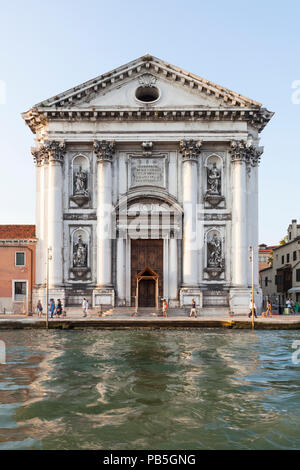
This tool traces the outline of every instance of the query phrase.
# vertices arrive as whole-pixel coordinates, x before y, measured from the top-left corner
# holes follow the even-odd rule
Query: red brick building
[[[35,234],[35,225],[0,225],[0,313],[24,313],[31,311],[36,307],[32,305],[32,288],[35,283],[35,252],[37,240]]]

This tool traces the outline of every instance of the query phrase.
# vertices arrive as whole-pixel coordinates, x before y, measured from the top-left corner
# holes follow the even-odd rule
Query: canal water
[[[6,343],[7,363],[0,366],[0,449],[177,449],[300,449],[300,365],[292,361],[293,342],[300,339],[300,333],[296,331],[236,331],[217,329],[195,330],[137,330],[115,331],[86,330],[82,331],[0,331],[0,339]]]

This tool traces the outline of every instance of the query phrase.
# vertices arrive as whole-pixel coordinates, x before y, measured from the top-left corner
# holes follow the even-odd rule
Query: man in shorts
[[[194,297],[192,300],[192,306],[191,308],[189,317],[195,316],[193,317],[197,318],[197,316],[196,303]]]

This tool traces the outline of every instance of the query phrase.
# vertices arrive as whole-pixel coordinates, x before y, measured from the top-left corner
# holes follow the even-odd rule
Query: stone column
[[[125,241],[123,237],[119,233],[119,237],[117,240],[117,289],[118,301],[118,305],[125,305],[126,293],[126,260],[125,245]]]
[[[197,286],[198,281],[197,244],[197,235],[196,231],[197,221],[197,190],[198,186],[197,175],[197,164],[200,152],[202,141],[184,140],[180,142],[180,151],[183,157],[182,171],[183,179],[182,183],[183,191],[184,227],[183,225],[183,285],[191,287]]]
[[[232,278],[231,299],[231,308],[234,313],[247,313],[249,310],[249,302],[251,291],[251,283],[249,275],[249,246],[254,246],[254,270],[258,270],[257,252],[258,236],[258,221],[257,200],[258,194],[256,169],[248,179],[248,193],[247,190],[247,173],[253,171],[252,167],[257,165],[261,152],[259,148],[254,147],[250,141],[231,141],[232,183],[232,238],[231,243],[232,247],[231,254]],[[256,279],[259,273],[255,273]]]
[[[171,237],[169,241],[169,297],[172,301],[177,300],[178,296],[178,255],[177,240],[175,236],[174,232],[172,232]]]
[[[63,282],[63,185],[63,163],[66,147],[64,142],[48,141],[45,145],[49,158],[48,193],[48,244],[44,248],[45,254],[47,260],[47,248],[52,247],[52,259],[49,263],[49,288],[52,289],[61,287]]]
[[[94,141],[94,149],[97,156],[97,190],[98,194],[97,203],[97,282],[98,288],[108,287],[112,287],[112,222],[111,218],[112,208],[112,160],[115,147],[114,142],[102,141]]]
[[[44,208],[45,185],[44,184],[44,155],[43,148],[32,148],[31,152],[33,156],[36,168],[36,234],[37,238],[36,255],[36,259],[35,280],[36,286],[40,286],[44,284],[46,278],[45,271],[44,248],[44,231],[43,229],[45,217]]]
[[[259,288],[259,271],[258,248],[258,233],[259,229],[258,220],[259,216],[258,209],[258,167],[262,153],[263,153],[263,147],[258,147],[256,148],[252,146],[250,149],[249,169],[250,175],[250,196],[251,212],[253,221],[251,229],[252,229],[251,236],[252,241],[252,245],[254,249],[254,284],[256,288]]]
[[[258,281],[258,257],[257,253],[258,247],[258,180],[257,166],[263,149],[254,147],[251,142],[241,141],[232,141],[231,146],[232,178],[233,185],[232,196],[232,265],[233,285],[240,287],[244,287],[248,286],[249,257],[249,245],[253,246],[254,250],[254,261],[255,285]],[[247,171],[249,175],[249,180],[247,184]],[[247,195],[247,186],[249,187]]]
[[[247,151],[246,144],[242,141],[232,141],[231,146],[232,178],[232,254],[231,258],[232,266],[232,283],[234,287],[244,288],[248,287],[248,278],[247,274],[249,261],[247,227],[247,186],[246,173]]]

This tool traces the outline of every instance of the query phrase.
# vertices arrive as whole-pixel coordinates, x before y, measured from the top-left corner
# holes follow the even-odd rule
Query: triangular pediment
[[[52,120],[60,119],[71,121],[78,119],[91,120],[165,120],[246,120],[260,132],[274,115],[259,103],[203,78],[172,65],[153,56],[146,55],[104,74],[37,104],[21,115],[34,133],[41,131]],[[145,101],[150,92],[151,100]]]
[[[131,108],[144,106],[149,106],[165,108],[176,107],[202,107],[207,108],[230,107],[238,107],[257,108],[261,106],[259,103],[189,72],[183,70],[150,55],[146,55],[127,64],[44,101],[36,105],[35,108],[61,108],[65,109],[84,108],[108,108],[118,107]],[[136,90],[144,81],[149,88],[156,87],[159,91],[159,98],[153,103],[143,103],[136,98]]]
[[[138,278],[151,277],[157,278],[159,277],[158,273],[156,273],[153,269],[148,266],[142,270],[142,271],[138,273],[136,277]]]

